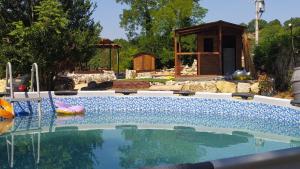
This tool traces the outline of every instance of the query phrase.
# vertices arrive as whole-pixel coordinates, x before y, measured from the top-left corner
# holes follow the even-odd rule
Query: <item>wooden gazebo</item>
[[[224,75],[233,73],[236,70],[242,68],[242,60],[243,42],[242,38],[244,33],[245,27],[227,22],[221,21],[216,21],[218,22],[213,22],[185,28],[175,30],[174,38],[175,68],[175,73],[176,77],[181,76],[182,63],[181,62],[182,57],[190,56],[194,56],[197,61],[197,76],[204,75]],[[196,51],[190,52],[186,52],[182,51],[181,43],[181,37],[195,34],[196,38]]]
[[[109,67],[111,71],[112,69],[112,50],[116,50],[117,52],[117,74],[119,74],[119,69],[120,55],[119,55],[121,47],[120,45],[116,44],[112,41],[108,39],[101,39],[97,45],[96,43],[96,47],[103,49],[109,49]]]

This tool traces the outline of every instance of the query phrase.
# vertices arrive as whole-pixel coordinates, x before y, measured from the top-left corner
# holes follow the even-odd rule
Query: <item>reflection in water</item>
[[[207,155],[207,149],[204,147],[213,147],[220,148],[229,146],[248,142],[248,138],[231,135],[221,134],[216,134],[204,132],[196,132],[192,130],[173,130],[169,131],[165,130],[141,130],[137,133],[136,130],[125,130],[121,133],[124,135],[125,140],[129,140],[133,143],[119,148],[122,153],[121,160],[121,165],[125,168],[136,168],[142,166],[154,166],[160,164],[188,163],[198,162],[202,159]]]
[[[83,132],[77,131],[68,132],[64,131],[60,131],[52,134],[46,134],[43,138],[42,144],[43,148],[41,150],[41,168],[54,168],[58,169],[62,168],[79,168],[77,169],[86,168],[93,168],[93,161],[95,158],[93,151],[96,147],[101,147],[103,141],[101,137],[101,131],[87,131]]]
[[[129,128],[125,129],[107,130],[96,130],[78,131],[77,127],[68,127],[66,128],[56,128],[56,132],[48,133],[41,133],[40,147],[40,151],[37,150],[36,134],[18,135],[14,135],[14,168],[19,169],[29,168],[30,169],[38,168],[47,169],[91,169],[95,168],[104,169],[110,168],[114,169],[133,168],[137,168],[147,166],[153,166],[169,164],[186,163],[192,163],[222,158],[268,151],[290,147],[291,144],[270,141],[254,138],[256,137],[245,133],[236,132],[232,135],[203,132],[197,132],[193,130],[180,129],[174,130],[141,130]],[[10,134],[0,136],[0,168],[6,169],[10,168],[8,161],[6,139]],[[39,164],[36,162],[38,157],[40,158]],[[263,143],[258,146],[258,142]]]
[[[19,169],[29,168],[31,169],[35,168],[52,169],[70,169],[93,168],[93,164],[98,162],[97,161],[93,153],[93,149],[97,147],[101,147],[103,141],[101,137],[102,131],[86,131],[82,132],[74,130],[70,131],[60,130],[57,132],[41,134],[40,152],[40,161],[38,165],[36,163],[37,154],[34,150],[31,137],[34,135],[14,135],[14,145],[15,143],[14,152],[14,168]],[[10,168],[7,159],[7,153],[0,153],[0,164],[8,164],[3,166],[3,168]],[[6,137],[0,137],[0,152],[7,152],[6,147]]]
[[[191,141],[188,137],[183,137],[180,135],[184,133],[173,131],[168,131],[160,130],[162,131],[147,130],[143,130],[139,132],[135,132],[135,130],[124,130],[122,133],[126,140],[130,140],[132,144],[120,147],[121,157],[121,166],[125,168],[137,168],[141,166],[154,166],[158,164],[164,164],[181,163],[195,161],[206,154],[206,149],[199,147],[199,143],[195,141]]]
[[[0,121],[0,135],[1,135],[7,132],[13,125],[13,121],[11,118],[10,120]]]
[[[244,143],[248,142],[248,138],[235,135],[221,134],[214,134],[206,132],[186,132],[182,131],[184,132],[177,132],[179,138],[181,137],[190,140],[190,142],[198,143],[199,144],[209,147],[216,147],[218,148],[227,147],[231,145],[235,145],[240,143]]]

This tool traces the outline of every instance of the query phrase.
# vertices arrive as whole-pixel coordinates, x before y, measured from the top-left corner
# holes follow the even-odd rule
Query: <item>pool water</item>
[[[43,98],[41,119],[36,115],[37,104],[33,102],[19,102],[15,106],[15,111],[24,111],[29,112],[30,116],[24,117],[17,117],[5,125],[13,127],[0,137],[0,168],[11,168],[30,169],[34,168],[49,169],[127,169],[186,163],[193,163],[252,154],[300,146],[300,132],[299,128],[300,120],[300,111],[296,109],[253,102],[235,101],[220,99],[211,99],[172,97],[118,97],[107,96],[103,97],[91,97]],[[69,116],[59,117],[55,112],[54,103],[56,99],[73,105],[83,105],[87,112],[81,116]],[[11,147],[7,142],[14,142]]]
[[[68,125],[81,124],[85,125],[102,124],[154,124],[166,124],[186,126],[205,126],[215,128],[229,128],[246,130],[295,137],[300,137],[300,110],[291,108],[271,105],[255,102],[238,101],[221,99],[207,99],[188,97],[134,97],[136,96],[120,97],[105,96],[103,97],[79,97],[57,98],[50,99],[44,98],[42,104],[42,126],[49,127],[59,125]],[[85,107],[86,112],[82,118],[56,119],[54,102],[57,100],[73,105],[81,105]],[[15,106],[15,111],[26,111],[36,115],[37,104],[34,102],[19,102]],[[15,119],[15,123],[18,124],[18,129],[28,126],[28,123],[25,124],[23,119]]]
[[[17,169],[33,168],[52,169],[126,169],[173,164],[186,163],[194,163],[217,159],[258,153],[299,146],[296,142],[292,143],[288,143],[277,141],[273,141],[255,136],[244,132],[235,131],[229,134],[221,133],[195,131],[193,128],[179,127],[173,130],[159,129],[138,129],[134,127],[122,127],[115,129],[106,129],[80,130],[75,126],[73,127],[57,127],[54,132],[46,132],[40,134],[40,145],[38,145],[38,134],[14,135],[14,155],[13,166]],[[11,162],[8,158],[7,148],[6,139],[11,139],[11,134],[0,136],[0,169],[8,169]],[[35,164],[39,156],[39,164]],[[38,153],[38,146],[40,146],[40,150]]]

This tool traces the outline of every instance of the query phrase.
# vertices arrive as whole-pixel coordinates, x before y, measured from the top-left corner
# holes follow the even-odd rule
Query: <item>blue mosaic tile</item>
[[[120,97],[106,96],[104,97],[82,97],[56,98],[50,99],[45,97],[42,102],[42,126],[49,127],[57,125],[94,124],[172,124],[190,126],[203,126],[219,128],[227,128],[244,129],[253,131],[269,133],[289,136],[300,137],[300,112],[291,108],[271,105],[253,102],[245,102],[221,99],[184,98],[180,97]],[[74,105],[82,105],[86,108],[86,112],[84,116],[69,117],[57,118],[53,103],[58,100]],[[32,114],[32,122],[28,124],[29,117],[17,117],[15,121],[17,128],[28,128],[33,125],[36,125],[37,111],[37,104],[33,102],[20,102],[14,106],[16,111],[26,111]]]

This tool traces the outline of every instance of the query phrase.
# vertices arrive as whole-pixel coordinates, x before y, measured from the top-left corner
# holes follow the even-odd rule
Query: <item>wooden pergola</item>
[[[244,31],[245,27],[227,22],[221,21],[216,21],[218,22],[213,22],[185,28],[175,30],[174,37],[174,43],[175,65],[175,76],[181,76],[181,71],[182,67],[181,62],[182,57],[190,56],[194,56],[197,61],[197,76],[204,75],[223,75],[229,73],[235,69],[241,69],[241,61],[243,45],[242,38]],[[186,52],[182,51],[181,38],[190,35],[196,35],[196,51],[192,52]]]
[[[111,71],[112,69],[112,50],[116,50],[117,52],[117,73],[119,76],[119,69],[120,57],[119,53],[120,53],[121,46],[108,39],[101,39],[97,45],[96,43],[96,47],[98,48],[105,49],[109,49],[109,67]]]

